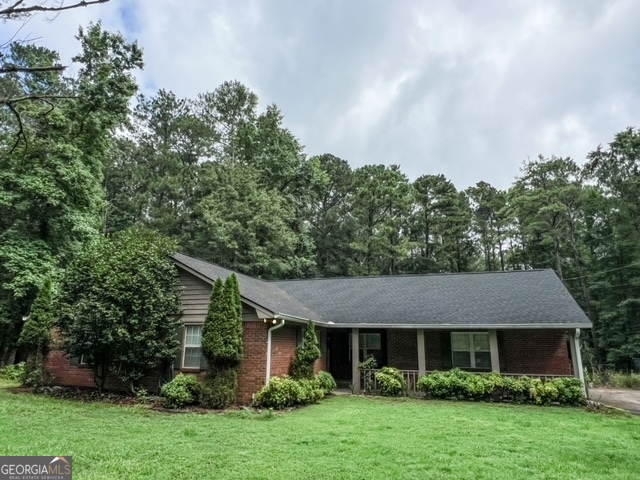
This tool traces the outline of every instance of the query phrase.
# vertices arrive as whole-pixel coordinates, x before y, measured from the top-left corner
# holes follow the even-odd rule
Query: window
[[[184,342],[184,349],[182,365],[185,368],[200,368],[201,364],[201,351],[202,329],[201,325],[193,326],[195,325],[185,325]]]
[[[489,333],[451,333],[452,361],[453,367],[483,369],[491,369],[491,359]]]
[[[361,333],[359,336],[359,361],[362,362],[369,356],[373,356],[380,367],[382,360],[382,351],[381,333]],[[349,354],[351,359],[351,335],[349,335]]]

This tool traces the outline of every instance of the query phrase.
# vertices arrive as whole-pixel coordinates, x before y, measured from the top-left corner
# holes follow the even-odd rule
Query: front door
[[[352,381],[352,369],[351,362],[352,358],[351,345],[351,329],[329,329],[327,336],[327,355],[329,372],[333,375],[336,380]],[[376,360],[379,368],[386,365],[387,360],[386,343],[386,332],[383,330],[361,330],[359,336],[359,363],[369,356],[373,356]]]
[[[349,344],[350,330],[336,330],[329,330],[327,334],[327,357],[329,365],[329,371],[334,378],[338,381],[351,381],[352,372],[351,371],[351,364]]]

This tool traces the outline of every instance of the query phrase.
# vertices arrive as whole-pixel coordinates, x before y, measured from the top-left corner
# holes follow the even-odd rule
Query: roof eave
[[[592,324],[587,322],[577,323],[556,323],[516,324],[420,324],[416,323],[412,324],[387,324],[365,323],[323,323],[314,321],[314,323],[331,328],[362,328],[377,329],[381,328],[400,329],[420,329],[443,330],[494,329],[573,329],[578,328],[585,329],[592,328]]]

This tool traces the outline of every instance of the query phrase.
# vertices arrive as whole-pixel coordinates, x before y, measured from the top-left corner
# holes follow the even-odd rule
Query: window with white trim
[[[201,364],[201,357],[202,325],[186,325],[184,331],[184,345],[182,365],[183,368],[200,368]]]
[[[452,361],[453,367],[463,368],[486,369],[491,369],[491,358],[489,334],[482,332],[473,332],[469,333],[455,332],[451,332]]]

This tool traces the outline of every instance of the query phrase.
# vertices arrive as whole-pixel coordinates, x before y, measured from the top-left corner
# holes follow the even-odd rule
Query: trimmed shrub
[[[580,380],[576,378],[559,378],[548,381],[533,379],[525,376],[518,378],[504,377],[497,373],[485,374],[474,374],[456,369],[447,372],[435,372],[421,377],[418,382],[418,389],[431,398],[491,401],[499,401],[505,398],[516,403],[534,403],[540,405],[548,405],[554,403],[558,403],[562,405],[583,405],[586,401]]]
[[[236,399],[237,383],[237,372],[235,368],[229,368],[213,372],[209,372],[206,377],[201,389],[200,402],[205,408],[218,409],[224,409],[235,403]]]
[[[270,382],[258,392],[255,398],[255,405],[269,408],[280,409],[290,407],[300,403],[300,399],[303,395],[302,388],[297,381],[288,376],[270,378]]]
[[[325,395],[327,395],[337,388],[337,385],[332,375],[328,372],[324,371],[321,371],[316,374],[315,379],[319,387],[324,391]]]
[[[559,393],[553,381],[549,382],[544,382],[538,379],[533,379],[531,383],[530,394],[532,400],[539,405],[549,405],[553,402],[558,401]]]
[[[198,402],[202,389],[201,385],[196,377],[192,375],[178,374],[173,380],[162,387],[161,396],[164,397],[164,406],[168,408],[181,408],[188,405],[192,405]]]
[[[496,389],[495,383],[490,380],[487,376],[481,375],[475,375],[471,374],[465,379],[464,386],[465,391],[464,396],[469,399],[485,401],[489,401],[491,400]]]
[[[254,402],[256,406],[269,408],[280,409],[303,404],[314,403],[322,399],[333,390],[336,388],[336,383],[332,376],[327,372],[320,372],[312,379],[301,379],[297,380],[288,376],[276,377],[272,378],[267,386],[263,387],[256,395]]]
[[[301,390],[301,394],[298,403],[303,404],[314,403],[324,398],[325,396],[324,390],[320,388],[319,384],[315,379],[311,380],[307,379],[297,380]]]
[[[503,391],[503,395],[510,399],[515,403],[527,403],[530,399],[530,392],[532,384],[532,379],[528,377],[524,376],[523,377],[517,378],[505,377],[504,380],[505,385]]]
[[[206,408],[223,409],[228,407],[236,402],[237,378],[237,370],[243,357],[243,341],[242,308],[237,277],[233,273],[223,282],[219,277],[215,283],[212,291],[207,315],[204,322],[202,337],[202,351],[208,363],[208,370],[202,390],[201,402]]]
[[[302,345],[296,348],[295,354],[291,368],[292,377],[296,379],[312,379],[315,361],[321,357],[321,353],[317,336],[314,324],[309,322],[306,327]]]
[[[404,395],[405,388],[405,384],[402,372],[396,368],[390,367],[384,367],[378,371],[375,376],[383,396],[400,396]]]
[[[202,335],[202,351],[211,367],[238,366],[243,357],[243,337],[241,309],[241,303],[239,306],[239,289],[236,277],[233,273],[224,283],[219,277],[215,282],[210,299],[208,312],[205,318]]]
[[[439,398],[464,397],[466,393],[465,383],[467,379],[471,374],[458,369],[454,369],[448,372],[437,372],[421,377],[418,382],[418,389],[421,391],[434,398]]]
[[[561,405],[569,405],[578,406],[586,404],[586,399],[582,388],[582,384],[580,380],[576,378],[561,378],[555,380],[553,382],[558,390],[558,400]]]

